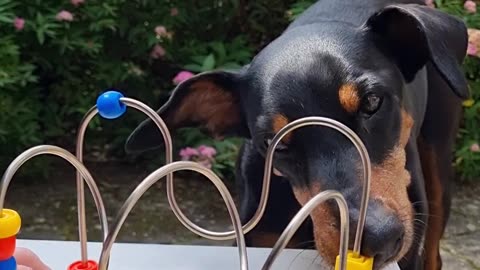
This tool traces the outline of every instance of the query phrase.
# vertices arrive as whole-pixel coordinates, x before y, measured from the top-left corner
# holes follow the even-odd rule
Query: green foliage
[[[241,145],[242,139],[238,138],[231,138],[223,140],[215,140],[205,134],[199,130],[194,128],[182,128],[178,133],[181,143],[180,147],[197,147],[201,145],[206,145],[211,146],[216,149],[217,153],[212,168],[216,174],[225,179],[233,179],[234,175],[234,168],[240,145]]]
[[[312,0],[299,0],[291,6],[287,13],[290,21],[292,21],[294,20],[300,15],[309,7],[316,1]]]
[[[475,179],[480,180],[480,151],[475,149],[480,143],[480,58],[473,56],[467,56],[463,66],[466,75],[469,82],[469,86],[472,98],[464,102],[464,114],[462,123],[462,127],[459,133],[455,153],[456,158],[454,162],[455,166],[460,177],[464,180],[471,180]],[[469,29],[480,29],[480,12],[470,13],[465,10],[464,5],[464,1],[456,0],[436,0],[435,3],[437,8],[463,19]]]
[[[249,61],[257,48],[281,31],[283,27],[277,21],[282,20],[289,1],[272,0],[252,1],[233,0],[229,1],[205,0],[196,1],[126,0],[84,1],[77,6],[72,3],[83,1],[51,0],[0,0],[0,98],[3,112],[0,116],[0,164],[3,168],[17,155],[27,148],[41,143],[56,144],[73,151],[77,127],[86,111],[93,106],[97,96],[107,88],[118,88],[126,95],[143,101],[155,108],[164,103],[174,86],[172,80],[178,72],[186,69],[196,73],[218,68],[237,69]],[[123,154],[123,144],[127,136],[144,117],[138,113],[131,113],[119,120],[107,121],[95,118],[87,133],[86,154],[95,159],[111,159]],[[216,167],[230,168],[231,161],[220,161]],[[24,19],[24,25],[16,26],[16,18]],[[218,143],[219,148],[229,148],[230,143]],[[45,168],[41,164],[40,173]],[[280,19],[271,20],[270,16]],[[69,13],[74,19],[68,19]]]
[[[480,143],[480,63],[479,59],[467,58],[464,65],[469,79],[470,79],[471,99],[464,102],[464,114],[462,126],[458,137],[457,146],[455,152],[456,157],[455,164],[456,168],[462,179],[467,180],[479,179],[480,175],[480,151],[475,149],[475,144],[477,147]]]

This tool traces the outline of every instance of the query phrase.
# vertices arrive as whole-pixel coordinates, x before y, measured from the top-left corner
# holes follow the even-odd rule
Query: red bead
[[[78,261],[71,264],[68,268],[68,270],[98,270],[98,265],[95,261],[89,260],[85,265],[82,261]]]
[[[16,236],[11,236],[11,237],[0,239],[0,261],[6,260],[13,256],[16,246]]]

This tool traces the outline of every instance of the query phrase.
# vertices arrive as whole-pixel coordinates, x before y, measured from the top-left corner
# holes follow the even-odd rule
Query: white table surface
[[[222,270],[239,269],[239,256],[237,247],[196,246],[172,245],[115,243],[112,249],[109,269],[114,270],[208,270]],[[34,240],[17,239],[17,246],[32,249],[53,270],[66,270],[69,264],[80,259],[80,247],[78,242]],[[295,270],[322,269],[318,255],[314,250],[287,250],[283,251],[274,264],[271,270]],[[257,248],[248,248],[247,252],[250,270],[260,270],[269,254],[271,249]],[[88,243],[89,258],[98,262],[101,247],[101,243]],[[383,270],[394,270],[399,268],[395,265]]]

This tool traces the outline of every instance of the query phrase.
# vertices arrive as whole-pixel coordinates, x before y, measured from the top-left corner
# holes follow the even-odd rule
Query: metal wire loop
[[[348,247],[349,223],[348,206],[346,201],[342,194],[336,191],[328,190],[316,195],[306,203],[294,217],[283,232],[279,239],[276,243],[261,270],[269,270],[280,253],[286,246],[291,239],[305,220],[311,213],[314,209],[327,200],[334,199],[339,208],[341,225],[340,226],[340,243],[339,250],[340,270],[346,270],[347,252]]]
[[[358,224],[357,227],[353,253],[359,255],[365,221],[370,189],[371,167],[370,159],[367,151],[362,141],[350,128],[339,122],[330,118],[320,117],[306,117],[291,122],[281,129],[274,137],[267,150],[262,191],[260,201],[260,205],[251,222],[255,221],[259,222],[254,218],[263,216],[266,206],[266,202],[269,195],[269,189],[271,176],[274,150],[283,137],[294,130],[306,126],[315,125],[328,127],[337,130],[349,139],[353,143],[360,155],[362,163],[364,179]],[[258,223],[253,223],[252,226],[254,226]]]
[[[62,148],[50,145],[40,145],[28,149],[14,159],[10,164],[4,173],[0,182],[0,216],[1,216],[3,209],[6,193],[9,185],[13,177],[19,168],[27,161],[36,156],[47,154],[60,157],[69,162],[85,180],[92,194],[98,213],[103,234],[106,239],[108,232],[108,223],[104,203],[99,190],[92,176],[86,167],[73,154]]]
[[[241,223],[240,218],[232,197],[226,186],[218,176],[209,169],[197,163],[188,161],[180,161],[168,164],[154,171],[143,180],[130,195],[121,208],[116,218],[112,224],[112,228],[103,244],[102,251],[100,256],[99,267],[100,270],[107,270],[106,264],[109,259],[111,249],[125,220],[132,209],[146,191],[158,181],[167,175],[179,170],[188,170],[197,172],[208,178],[215,186],[220,193],[226,205],[233,224],[236,239],[238,244],[240,259],[240,270],[248,270],[248,264],[245,240],[241,228]]]

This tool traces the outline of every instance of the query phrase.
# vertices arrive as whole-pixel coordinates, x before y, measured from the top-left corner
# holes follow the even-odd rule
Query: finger
[[[18,265],[17,268],[17,270],[35,270],[31,268],[26,266],[20,265]]]
[[[17,262],[17,264],[25,267],[29,267],[35,270],[50,270],[50,268],[45,265],[35,253],[34,253],[29,249],[17,247],[15,251],[14,256]]]

